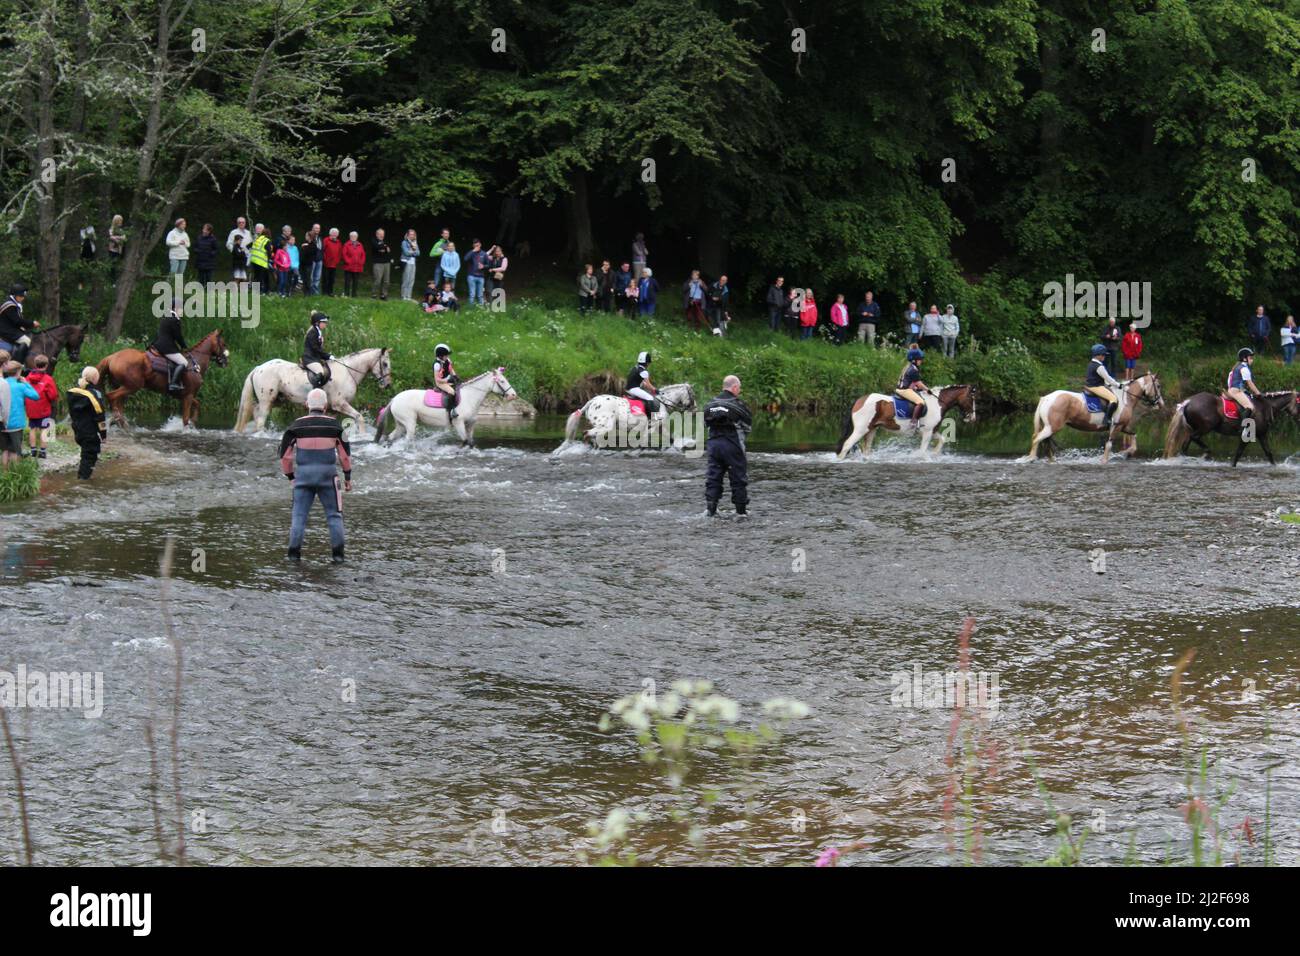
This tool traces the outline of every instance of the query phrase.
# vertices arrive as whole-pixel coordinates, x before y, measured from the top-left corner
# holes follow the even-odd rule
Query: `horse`
[[[1236,466],[1248,442],[1243,438],[1240,418],[1227,418],[1223,412],[1225,396],[1201,391],[1178,405],[1168,428],[1165,445],[1165,458],[1173,458],[1185,452],[1193,441],[1209,455],[1210,450],[1203,440],[1203,436],[1212,432],[1238,436],[1238,444],[1232,459],[1232,467]],[[1271,464],[1277,464],[1267,442],[1267,433],[1276,419],[1283,411],[1300,420],[1300,398],[1294,390],[1268,392],[1255,399],[1255,437]]]
[[[960,408],[964,422],[971,423],[976,422],[976,405],[977,385],[951,385],[927,392],[924,397],[927,409],[919,420],[907,419],[900,423],[896,416],[893,396],[877,393],[859,397],[846,416],[837,454],[840,459],[845,458],[854,446],[860,444],[864,455],[869,454],[877,431],[882,428],[893,431],[908,432],[921,435],[920,453],[926,456],[934,432],[944,415],[954,407]],[[941,433],[934,448],[935,454],[941,451],[945,439]]]
[[[28,370],[33,369],[36,356],[43,354],[49,358],[48,371],[52,374],[55,368],[59,354],[66,347],[69,359],[75,363],[79,361],[81,348],[87,329],[86,325],[62,324],[33,334],[31,345],[25,360],[25,365]]]
[[[1034,415],[1031,447],[1024,461],[1036,460],[1039,444],[1047,440],[1049,460],[1054,460],[1055,442],[1048,439],[1067,425],[1077,430],[1097,432],[1105,430],[1104,410],[1089,412],[1082,392],[1066,390],[1058,390],[1042,397],[1037,404]],[[1125,435],[1125,445],[1120,451],[1130,457],[1137,449],[1136,438],[1131,426],[1138,407],[1164,408],[1164,399],[1156,373],[1148,372],[1123,384],[1118,400],[1118,407],[1107,435],[1102,461],[1108,461],[1117,431]]]
[[[246,377],[242,390],[235,431],[243,433],[252,415],[256,397],[256,432],[262,432],[273,403],[282,398],[299,405],[305,405],[307,395],[311,388],[307,373],[299,364],[280,359],[272,359],[252,369]],[[388,348],[382,347],[361,350],[330,361],[331,377],[324,387],[330,408],[338,410],[353,420],[359,431],[363,424],[363,416],[351,404],[361,381],[369,374],[374,376],[384,389],[391,386],[391,358]]]
[[[583,440],[604,448],[610,435],[621,426],[625,433],[628,429],[639,426],[643,416],[632,414],[630,401],[626,397],[606,394],[593,397],[567,418],[564,445],[575,440],[580,424],[585,416],[591,427],[583,434]],[[693,387],[688,383],[677,383],[664,386],[657,391],[656,396],[667,411],[695,411],[696,401]],[[652,418],[649,424],[657,428],[662,428],[663,418]]]
[[[460,439],[463,446],[473,447],[473,435],[478,409],[489,394],[498,393],[509,400],[518,396],[504,375],[504,366],[480,374],[460,384],[460,398],[455,419],[449,419],[449,412],[443,407],[430,407],[425,400],[428,393],[436,390],[412,389],[401,391],[385,407],[381,408],[376,421],[376,438],[382,436],[385,418],[390,414],[395,427],[385,443],[391,445],[398,437],[399,431],[403,438],[414,438],[417,423],[440,428],[451,428]],[[437,395],[446,395],[439,390]]]
[[[140,350],[127,348],[113,352],[98,363],[100,382],[113,413],[113,420],[121,427],[126,428],[123,406],[127,397],[144,388],[168,395],[168,372],[155,369],[147,353]],[[219,329],[211,332],[196,344],[186,356],[192,361],[181,379],[183,389],[179,396],[184,426],[189,426],[198,415],[199,405],[196,396],[202,384],[210,361],[221,367],[228,366],[229,352]],[[109,382],[117,383],[117,387],[109,390]]]

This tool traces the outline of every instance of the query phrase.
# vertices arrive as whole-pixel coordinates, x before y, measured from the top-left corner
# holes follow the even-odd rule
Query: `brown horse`
[[[31,344],[24,364],[29,370],[34,368],[34,360],[37,355],[45,354],[49,360],[48,371],[52,374],[55,368],[59,354],[65,347],[70,359],[74,362],[79,361],[81,348],[86,332],[86,325],[62,324],[33,334]]]
[[[1163,408],[1164,401],[1158,377],[1155,373],[1148,372],[1123,384],[1118,400],[1118,409],[1109,428],[1104,425],[1104,411],[1088,412],[1082,392],[1067,390],[1058,390],[1041,398],[1034,414],[1034,430],[1031,447],[1024,461],[1035,460],[1041,443],[1046,441],[1049,459],[1054,460],[1054,434],[1068,426],[1077,430],[1097,432],[1108,430],[1102,461],[1108,461],[1116,435],[1124,434],[1125,442],[1121,452],[1129,456],[1136,453],[1137,445],[1132,425],[1134,416],[1140,406]]]
[[[1243,431],[1241,419],[1227,419],[1223,413],[1224,395],[1207,392],[1197,393],[1179,405],[1171,421],[1166,437],[1165,458],[1172,458],[1185,453],[1190,443],[1196,443],[1209,456],[1210,450],[1203,440],[1203,436],[1212,432],[1238,437],[1238,443],[1231,462],[1235,468],[1248,443],[1257,441],[1271,465],[1277,464],[1267,440],[1268,432],[1284,413],[1300,420],[1300,398],[1294,390],[1268,392],[1253,399],[1255,414],[1249,432]]]
[[[926,412],[917,420],[896,421],[893,396],[875,392],[857,399],[845,419],[836,455],[843,460],[855,446],[860,444],[864,455],[869,454],[878,429],[908,432],[921,435],[920,453],[928,455],[932,435],[947,412],[954,408],[959,409],[965,422],[970,423],[976,420],[976,401],[977,387],[973,385],[953,385],[931,390],[926,397]],[[933,450],[936,455],[941,451],[945,438],[941,430]]]
[[[106,356],[98,365],[101,387],[106,390],[106,397],[113,411],[113,420],[122,427],[126,427],[123,405],[126,399],[143,388],[169,395],[167,372],[155,370],[147,353],[136,349],[123,349]],[[187,426],[197,417],[199,405],[196,396],[210,361],[222,367],[227,366],[229,353],[219,330],[214,330],[193,347],[188,355],[200,370],[196,374],[191,367],[182,377],[183,390],[180,395],[183,424]],[[117,386],[108,391],[110,381]]]

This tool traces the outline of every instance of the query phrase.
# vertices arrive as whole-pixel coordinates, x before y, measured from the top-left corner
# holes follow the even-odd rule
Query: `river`
[[[1078,440],[1057,465],[1016,463],[1029,430],[1022,418],[962,429],[940,461],[920,461],[896,444],[868,460],[834,461],[837,422],[764,421],[751,454],[753,517],[707,519],[702,504],[703,461],[676,453],[577,452],[552,457],[562,418],[479,427],[480,448],[466,452],[428,437],[399,449],[356,447],[356,489],[346,500],[349,563],[332,567],[317,511],[300,567],[284,562],[289,484],[277,475],[274,437],[141,427],[129,458],[104,464],[90,485],[54,474],[39,501],[3,507],[5,632],[0,668],[104,673],[103,716],[48,709],[12,710],[37,861],[52,864],[137,864],[157,861],[145,727],[152,719],[169,814],[172,653],[163,628],[158,562],[167,534],[177,536],[177,565],[168,603],[185,653],[179,741],[188,859],[195,863],[574,864],[592,847],[587,826],[616,807],[651,815],[629,837],[642,862],[811,864],[823,847],[862,841],[846,863],[963,863],[960,815],[944,811],[951,707],[897,706],[897,675],[955,670],[962,619],[975,618],[970,668],[997,678],[997,707],[979,723],[980,757],[971,777],[980,862],[1043,861],[1056,847],[1053,820],[1030,769],[1078,829],[1090,823],[1084,863],[1187,859],[1187,756],[1209,758],[1208,794],[1231,791],[1218,817],[1226,854],[1259,863],[1267,800],[1274,860],[1300,863],[1295,823],[1300,803],[1300,526],[1277,521],[1274,511],[1300,505],[1295,464],[1267,468],[1253,450],[1245,465],[1144,459],[1101,467],[1093,440]],[[614,698],[682,678],[707,678],[752,716],[767,698],[793,697],[811,708],[747,773],[750,810],[727,788],[694,836],[664,816],[668,788],[627,730],[597,728]],[[19,847],[11,768],[0,760],[0,861]],[[1186,740],[1171,710],[1171,675],[1180,656],[1196,649],[1181,685]],[[686,787],[729,780],[721,767],[702,759]]]

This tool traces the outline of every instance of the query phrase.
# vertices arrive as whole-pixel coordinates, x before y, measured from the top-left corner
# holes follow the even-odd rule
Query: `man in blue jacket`
[[[1271,319],[1266,313],[1263,305],[1258,305],[1254,315],[1248,321],[1248,334],[1256,352],[1261,352],[1267,349],[1272,328]]]

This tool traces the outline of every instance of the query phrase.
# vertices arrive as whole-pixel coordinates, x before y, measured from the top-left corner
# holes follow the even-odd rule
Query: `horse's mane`
[[[1262,397],[1267,398],[1276,398],[1295,394],[1295,390],[1289,389],[1281,389],[1261,393]]]

